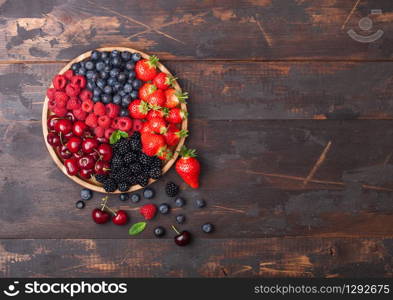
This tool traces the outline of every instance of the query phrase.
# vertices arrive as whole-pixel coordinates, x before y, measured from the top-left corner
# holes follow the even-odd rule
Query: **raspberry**
[[[105,131],[105,139],[106,137],[109,141],[111,134],[116,130],[112,128],[111,128],[107,128]]]
[[[116,118],[112,120],[111,127],[114,129],[119,129],[119,124],[118,124],[120,117],[116,117]]]
[[[157,209],[156,205],[152,204],[144,204],[140,209],[140,214],[147,220],[153,219],[156,214],[157,210]]]
[[[81,108],[81,100],[80,102],[79,98],[75,97],[70,97],[70,98],[67,103],[66,107],[68,110],[72,110]]]
[[[92,92],[86,89],[85,89],[81,91],[79,95],[80,99],[83,101],[87,100],[92,98],[93,94],[92,96]]]
[[[69,85],[68,83],[65,89],[67,95],[71,97],[71,96],[75,96],[79,95],[80,91],[80,90],[79,86],[78,86],[74,84],[70,83]]]
[[[82,102],[82,110],[86,112],[91,112],[93,111],[94,103],[93,101],[89,99],[90,100],[86,100]]]
[[[60,91],[56,91],[54,97],[55,102],[58,107],[65,107],[67,103],[69,97],[68,97],[66,93]]]
[[[49,88],[48,87],[47,92],[46,94],[49,99],[52,100],[54,99],[54,97],[56,90],[55,88]]]
[[[118,121],[118,128],[122,131],[129,131],[132,127],[132,120],[130,118],[126,117],[120,117]]]
[[[73,113],[76,119],[83,121],[86,119],[87,115],[87,113],[80,108],[78,109],[73,109]]]
[[[56,90],[60,90],[64,89],[67,83],[67,80],[65,76],[61,75],[57,75],[53,78],[52,83],[53,81],[53,85]]]
[[[106,111],[105,106],[103,103],[99,102],[98,102],[94,104],[94,114],[99,115],[97,116],[101,116],[105,115]]]
[[[67,109],[65,107],[61,107],[55,106],[52,110],[53,113],[59,117],[64,117],[67,113]]]
[[[105,129],[102,127],[97,127],[94,129],[94,133],[96,137],[103,137],[105,133]]]
[[[133,122],[133,130],[136,131],[140,131],[142,129],[143,125],[143,124],[142,120],[138,119],[134,119]]]
[[[71,79],[71,83],[77,85],[81,89],[85,88],[86,84],[86,78],[84,76],[80,75],[74,75]]]
[[[56,102],[53,100],[49,100],[48,105],[49,108],[52,112],[55,106],[56,108]]]
[[[102,116],[101,115],[98,119],[98,125],[103,128],[106,129],[110,127],[112,121],[110,117],[106,115]]]
[[[86,125],[88,125],[88,126],[93,128],[97,127],[98,123],[97,125],[97,116],[92,113],[90,113],[87,117],[85,121]]]
[[[64,76],[67,80],[71,80],[71,79],[74,75],[74,74],[73,70],[70,69],[68,70],[63,74]]]
[[[110,103],[106,105],[106,115],[113,119],[117,117],[120,111],[120,107],[118,105],[111,103]]]

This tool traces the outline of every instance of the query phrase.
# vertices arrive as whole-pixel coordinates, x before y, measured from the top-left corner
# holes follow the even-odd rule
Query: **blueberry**
[[[125,90],[120,90],[122,91],[119,91],[119,95],[122,97],[126,95],[127,93],[123,91]]]
[[[104,59],[108,58],[109,56],[109,52],[102,52],[101,54],[101,58]]]
[[[91,79],[93,80],[97,79],[97,73],[95,71],[89,70],[88,72],[87,70],[86,77],[87,79]]]
[[[111,95],[112,93],[112,88],[111,87],[107,85],[108,86],[105,86],[103,90],[105,94]]]
[[[100,102],[101,98],[100,96],[94,96],[93,95],[92,100],[94,103]]]
[[[72,63],[71,69],[75,72],[80,68],[80,64],[78,63],[74,63],[73,65]]]
[[[90,200],[92,197],[92,191],[88,189],[82,189],[80,193],[81,199],[84,200]]]
[[[183,207],[185,204],[185,200],[182,198],[179,197],[175,199],[175,205],[178,207]]]
[[[103,71],[105,67],[105,65],[103,61],[100,61],[96,63],[96,70],[99,71]]]
[[[88,60],[85,64],[85,68],[88,70],[93,70],[95,68],[95,64],[90,60]]]
[[[125,61],[127,61],[131,59],[131,53],[127,51],[123,51],[122,53],[121,51],[121,58]]]
[[[115,85],[117,81],[116,82],[116,78],[112,77],[111,77],[107,79],[107,84],[110,86],[114,86]]]
[[[120,82],[116,82],[113,87],[113,91],[116,92],[120,91],[122,88],[123,87],[121,83]]]
[[[75,204],[76,208],[81,209],[83,209],[85,206],[85,202],[81,200],[77,201]]]
[[[121,106],[125,108],[127,108],[132,101],[132,99],[130,95],[126,95],[122,97],[122,99]]]
[[[133,100],[138,98],[138,91],[134,90],[130,93],[130,95]]]
[[[142,81],[138,80],[140,79],[135,79],[132,84],[132,87],[135,89],[139,89],[142,85]]]
[[[204,224],[203,224],[201,228],[202,228],[202,231],[206,233],[210,233],[214,231],[214,226],[212,224],[208,223]]]
[[[132,56],[132,60],[136,62],[140,60],[141,59],[141,55],[138,53],[133,53]]]
[[[86,62],[83,61],[79,62],[81,68],[85,68],[85,63]]]
[[[110,67],[111,65],[111,59],[109,58],[107,58],[103,60],[105,64],[105,65]]]
[[[131,197],[131,201],[134,203],[136,203],[140,201],[140,195],[138,194],[132,194]]]
[[[124,72],[120,72],[118,76],[117,75],[117,79],[119,82],[123,82],[126,81],[126,74]]]
[[[94,81],[92,80],[88,80],[87,83],[87,88],[90,90],[94,90],[95,87],[96,89],[96,85]]]
[[[100,90],[97,86],[97,88],[94,88],[93,93],[94,96],[100,96],[102,93],[101,88]]]
[[[101,89],[103,90],[106,85],[106,81],[102,79],[98,79],[96,82],[97,86]]]
[[[143,195],[145,199],[152,199],[155,195],[155,191],[153,189],[149,188],[145,188],[143,192]]]
[[[107,65],[106,65],[104,69],[104,71],[109,73],[111,70],[112,69],[111,66]]]
[[[120,112],[120,116],[125,117],[129,116],[129,112],[128,109],[124,108],[121,108]]]
[[[91,54],[91,59],[93,60],[97,60],[101,58],[101,53],[98,51],[97,50],[93,50]]]
[[[117,77],[119,75],[120,71],[118,68],[112,68],[114,69],[110,70],[110,76],[113,77]]]
[[[78,69],[77,74],[80,75],[85,75],[86,73],[86,69],[83,67],[82,67]]]
[[[123,86],[123,90],[127,93],[131,93],[132,89],[133,89],[131,85],[131,84],[128,83]]]
[[[119,195],[119,199],[122,201],[125,201],[129,199],[129,195],[125,193],[123,193]]]
[[[113,96],[112,101],[114,104],[119,105],[120,105],[122,101],[122,97],[118,94],[117,94]]]
[[[195,203],[197,208],[202,208],[206,206],[206,202],[204,200],[200,199],[196,200]]]
[[[135,71],[130,71],[128,74],[128,78],[130,79],[134,79],[136,75]]]
[[[176,222],[179,224],[183,224],[185,222],[185,218],[186,219],[184,215],[177,215],[176,218]]]
[[[160,204],[159,207],[159,211],[163,214],[168,214],[170,209],[170,206],[168,204],[164,203],[162,204]]]
[[[112,96],[108,94],[103,94],[101,98],[102,102],[102,103],[107,104],[111,103],[112,101]]]
[[[126,63],[125,68],[125,69],[130,71],[134,69],[135,67],[135,63],[131,61],[130,61]]]
[[[100,78],[104,80],[108,79],[109,75],[109,72],[101,71],[99,75]]]
[[[114,66],[120,66],[121,64],[121,59],[119,57],[115,57],[111,59],[111,64]]]
[[[159,226],[155,228],[154,231],[154,235],[157,237],[162,237],[165,233],[165,229],[161,226]]]
[[[112,50],[110,54],[111,57],[118,57],[119,55],[119,51],[117,50]]]

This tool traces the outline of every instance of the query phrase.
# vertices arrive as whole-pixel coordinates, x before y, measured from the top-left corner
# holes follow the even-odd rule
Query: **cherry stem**
[[[109,199],[108,195],[106,196],[103,198],[102,197],[103,203],[101,205],[101,210],[104,211],[105,209],[112,213],[115,216],[118,214],[112,209],[108,206],[107,205],[108,197]]]
[[[62,137],[62,132],[59,133],[59,135],[61,144],[62,144],[63,147],[64,145]]]
[[[172,226],[171,224],[171,228],[179,235],[180,235],[180,233],[173,224]]]

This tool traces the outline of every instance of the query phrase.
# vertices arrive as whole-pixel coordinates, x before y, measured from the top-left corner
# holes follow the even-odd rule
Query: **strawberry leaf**
[[[128,136],[128,134],[129,133],[125,132],[119,130],[115,130],[111,135],[109,140],[110,144],[114,144],[120,140],[120,139],[124,137],[125,138],[129,137]]]
[[[139,222],[134,224],[130,227],[129,231],[129,235],[136,235],[140,233],[146,228],[147,224],[146,222]]]

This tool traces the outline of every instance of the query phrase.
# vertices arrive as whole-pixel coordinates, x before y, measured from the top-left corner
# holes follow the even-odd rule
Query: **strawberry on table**
[[[200,165],[199,161],[195,158],[196,156],[196,151],[192,149],[187,149],[184,145],[180,151],[181,158],[177,160],[175,167],[177,172],[185,182],[193,188],[198,188],[199,186]]]
[[[149,110],[148,104],[144,101],[137,99],[130,103],[130,104],[128,107],[129,113],[132,118],[139,119],[143,119],[146,117]]]
[[[172,88],[165,91],[165,95],[166,99],[165,103],[165,107],[170,108],[174,108],[181,104],[182,103],[186,103],[186,99],[188,99],[188,94],[187,92],[181,93],[183,92],[179,92]]]
[[[157,74],[157,76],[153,79],[153,83],[160,89],[165,90],[172,86],[173,83],[176,78],[163,72],[161,72]]]
[[[153,55],[148,59],[144,59],[140,60],[137,62],[135,67],[136,77],[141,80],[145,81],[149,81],[154,79],[154,77],[158,74],[157,69],[158,61],[159,61],[158,57]]]
[[[168,114],[165,119],[166,119],[166,121],[173,124],[177,124],[182,122],[182,120],[186,119],[188,115],[189,114],[185,111],[179,108],[173,108],[171,109],[170,109]]]

